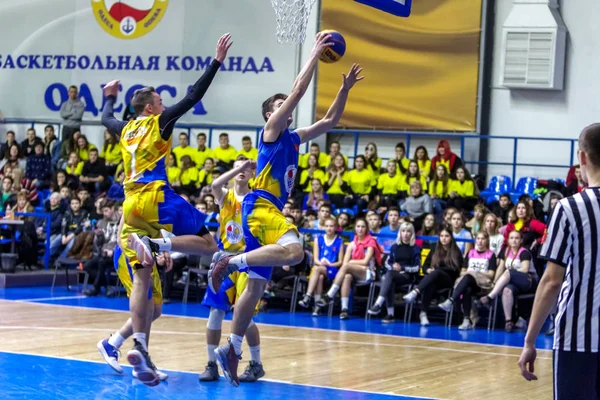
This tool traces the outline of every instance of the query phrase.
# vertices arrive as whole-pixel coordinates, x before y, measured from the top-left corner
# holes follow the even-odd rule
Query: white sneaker
[[[421,327],[422,326],[429,326],[430,324],[430,323],[428,319],[427,314],[424,312],[420,312],[419,316],[420,320]]]
[[[404,301],[408,304],[414,303],[418,295],[417,291],[413,290],[403,297]]]
[[[453,307],[453,301],[452,303],[451,299],[448,299],[443,302],[439,304],[438,303],[438,307],[446,312],[450,312],[451,311]]]
[[[159,379],[159,381],[164,381],[168,379],[168,375],[162,371],[156,370],[155,371]],[[132,376],[137,379],[138,379],[138,375],[136,371],[134,369],[132,372]]]
[[[521,317],[520,316],[518,320],[515,324],[515,328],[518,329],[523,329],[523,330],[527,328],[527,321]]]
[[[464,318],[463,322],[462,323],[458,328],[460,330],[470,330],[474,328],[474,327],[471,322],[468,318]]]
[[[118,373],[122,375],[123,371],[118,361],[120,356],[120,352],[119,349],[111,345],[108,341],[108,339],[104,339],[97,343],[97,347],[100,353],[103,357],[109,366]]]

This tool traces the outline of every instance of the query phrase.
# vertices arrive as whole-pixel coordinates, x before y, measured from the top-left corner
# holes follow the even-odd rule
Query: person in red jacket
[[[509,221],[504,233],[505,239],[505,243],[508,243],[508,239],[510,232],[517,230],[522,233],[523,239],[522,246],[530,250],[535,261],[537,257],[537,251],[538,245],[543,244],[546,238],[547,228],[545,224],[535,219],[533,209],[527,200],[520,200],[509,214]]]
[[[446,140],[440,140],[437,147],[437,151],[435,156],[431,160],[431,172],[435,171],[438,164],[445,166],[449,174],[454,174],[459,166],[463,165],[462,159],[452,152],[450,146],[449,142]]]

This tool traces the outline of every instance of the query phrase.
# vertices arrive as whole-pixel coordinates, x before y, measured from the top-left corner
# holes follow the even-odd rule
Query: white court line
[[[89,296],[81,295],[75,295],[73,296],[49,297],[43,298],[37,298],[25,299],[13,300],[16,302],[30,302],[45,301],[62,300],[77,299],[81,299],[86,298]]]
[[[257,324],[276,327],[297,329],[313,331],[321,331],[333,333],[340,333],[373,336],[379,336],[393,338],[409,339],[423,341],[430,341],[446,343],[458,343],[468,345],[485,346],[505,348],[512,348],[521,349],[521,346],[516,346],[497,344],[465,341],[434,338],[426,338],[393,334],[363,332],[347,330],[337,329],[319,328],[290,325],[275,324],[267,322],[260,322]],[[73,305],[54,304],[38,303],[32,302],[32,304],[54,307],[65,307],[82,309],[87,310],[97,310],[130,314],[130,311],[110,309],[98,307],[77,306]],[[163,313],[162,316],[198,320],[208,320],[208,318],[203,317],[168,314]],[[0,301],[13,302],[19,302],[15,300],[0,299]],[[550,352],[553,350],[547,349],[538,349],[538,351],[546,351]],[[231,322],[229,319],[225,322]]]
[[[275,340],[305,342],[313,342],[337,344],[359,345],[380,347],[407,348],[435,351],[441,351],[484,355],[519,358],[521,355],[515,354],[498,353],[472,350],[416,345],[385,343],[380,343],[346,340],[299,338],[275,336],[261,334],[261,338]],[[114,332],[114,329],[106,328],[88,328],[82,327],[78,328],[34,326],[0,325],[0,330],[11,330],[15,329],[32,330],[69,331],[106,332]],[[176,335],[193,336],[204,336],[207,334],[199,332],[163,331],[157,330],[152,330],[152,334]],[[553,357],[537,357],[537,359],[550,360]]]
[[[435,398],[410,395],[405,395],[389,392],[377,392],[365,390],[353,389],[349,389],[329,386],[315,385],[291,382],[291,381],[278,380],[265,378],[259,380],[267,382],[301,386],[306,387],[310,387],[326,389],[340,391],[361,393],[377,395],[384,395],[398,397],[408,397],[418,399],[429,400]],[[16,355],[26,355],[30,356],[64,360],[69,360],[106,365],[106,362],[68,357],[61,357],[49,355],[42,355],[33,353],[9,351],[0,350],[0,354],[4,353]],[[160,368],[164,371],[191,374],[197,375],[197,371],[176,370]],[[122,365],[126,368],[132,368],[127,365]],[[442,400],[446,399],[438,399]]]

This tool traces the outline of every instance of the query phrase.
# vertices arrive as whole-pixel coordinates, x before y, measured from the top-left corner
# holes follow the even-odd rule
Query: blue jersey
[[[258,148],[257,171],[253,189],[254,193],[270,201],[281,211],[293,188],[298,165],[299,146],[301,142],[299,135],[294,131],[287,129],[283,132],[275,142],[269,143],[263,141],[264,128],[260,134]]]
[[[319,251],[319,260],[326,259],[331,263],[337,262],[339,254],[343,245],[343,241],[341,237],[337,236],[333,241],[331,245],[327,246],[325,239],[325,235],[322,235],[317,238]]]

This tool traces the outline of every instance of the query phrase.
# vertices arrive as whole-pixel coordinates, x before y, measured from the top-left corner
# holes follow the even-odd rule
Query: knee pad
[[[225,311],[219,309],[213,308],[211,308],[209,316],[207,323],[207,328],[211,330],[215,330],[216,331],[221,330],[223,320],[225,315]]]

